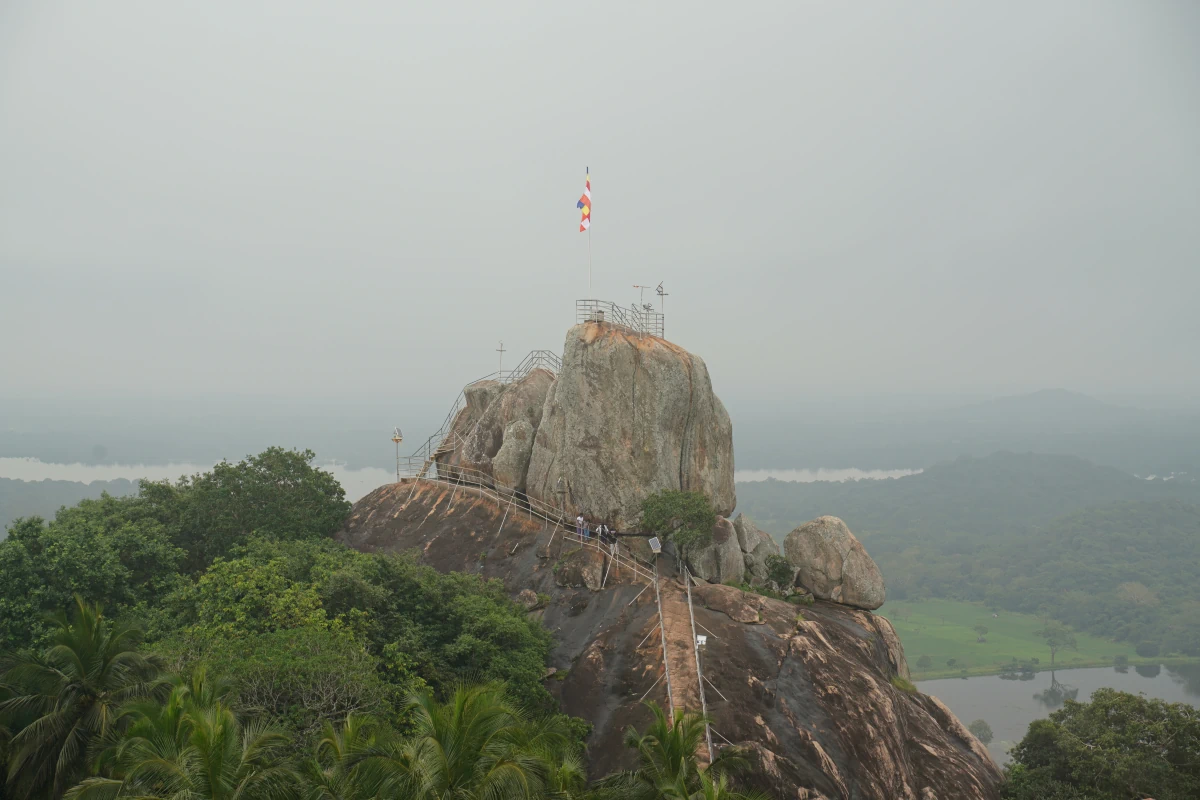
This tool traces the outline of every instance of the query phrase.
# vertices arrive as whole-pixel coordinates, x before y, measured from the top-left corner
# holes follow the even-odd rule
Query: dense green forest
[[[1132,643],[1144,656],[1169,653],[1200,656],[1200,484],[1179,481],[1143,480],[1067,456],[997,453],[984,459],[964,458],[895,480],[802,484],[773,481],[738,485],[739,507],[777,535],[812,517],[830,513],[843,518],[863,542],[884,573],[890,600],[938,598],[980,601],[1008,610],[1048,615],[1080,629]]]
[[[312,467],[313,453],[276,449],[176,482],[142,482],[137,496],[92,498],[61,510],[48,523],[37,517],[17,520],[0,546],[0,763],[7,765],[0,800],[35,798],[345,798],[580,798],[657,797],[664,782],[679,790],[670,797],[734,798],[735,757],[701,773],[696,756],[705,732],[701,718],[685,714],[668,724],[660,713],[647,731],[628,733],[640,767],[588,784],[582,759],[589,723],[562,715],[543,683],[553,639],[547,628],[509,597],[500,583],[461,573],[442,574],[405,555],[363,554],[332,541],[351,507],[333,476]]]
[[[0,539],[4,538],[6,529],[16,518],[37,516],[50,517],[61,507],[75,504],[84,499],[97,498],[106,493],[116,496],[130,495],[137,492],[137,483],[123,479],[86,483],[71,481],[28,481],[0,478]]]

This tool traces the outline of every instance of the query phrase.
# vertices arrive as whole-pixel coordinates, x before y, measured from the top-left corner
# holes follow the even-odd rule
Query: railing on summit
[[[582,324],[588,322],[604,322],[661,338],[665,336],[664,314],[655,310],[650,304],[632,304],[628,308],[606,301],[587,299],[576,301],[576,324]]]

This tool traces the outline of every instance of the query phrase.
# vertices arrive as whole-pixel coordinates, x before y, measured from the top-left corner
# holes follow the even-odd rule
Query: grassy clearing
[[[901,640],[914,680],[967,675],[995,674],[1016,658],[1019,662],[1039,658],[1038,670],[1050,668],[1050,651],[1035,632],[1042,627],[1042,621],[1035,616],[1002,611],[994,612],[980,604],[942,600],[926,601],[888,603],[878,612],[891,621]],[[1145,659],[1136,656],[1131,643],[1111,641],[1083,633],[1076,633],[1077,650],[1059,650],[1053,666],[1065,669],[1069,668],[1112,665],[1114,656],[1122,654],[1129,658],[1129,663],[1165,663],[1168,659],[1157,658]],[[985,643],[978,643],[974,626],[982,624],[988,628]],[[917,666],[921,656],[929,656],[933,664],[927,667]],[[953,666],[946,663],[951,659],[955,660]]]

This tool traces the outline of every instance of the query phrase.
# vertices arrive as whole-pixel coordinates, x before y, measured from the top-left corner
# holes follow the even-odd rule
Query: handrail
[[[589,322],[605,322],[664,339],[664,314],[654,310],[653,306],[646,304],[639,306],[633,303],[628,309],[611,302],[593,299],[576,300],[576,323],[581,324]]]
[[[691,594],[691,572],[685,565],[684,569],[685,583],[687,590],[687,598],[692,636],[692,641],[696,664],[698,685],[702,709],[702,714],[705,720],[706,737],[710,764],[714,756],[711,728],[708,722],[708,714],[705,693],[703,687],[704,678],[702,671],[698,640],[696,634],[696,626]]]
[[[664,665],[664,672],[667,682],[668,704],[671,724],[674,725],[675,719],[672,687],[667,650],[667,640],[665,632],[665,622],[662,608],[660,586],[656,571],[655,580],[653,581],[656,592],[656,601],[658,609],[662,652]]]
[[[473,468],[459,465],[448,465],[435,462],[426,467],[426,463],[415,459],[400,459],[400,472],[411,477],[429,478],[430,471],[437,476],[455,484],[480,485],[494,492],[505,503],[508,499],[498,494],[495,489],[493,476]],[[570,512],[526,495],[524,501],[532,513],[548,523],[562,525],[569,533],[573,528],[574,520]],[[635,567],[647,573],[648,564],[625,546],[625,552],[621,552],[621,557]],[[422,468],[426,468],[425,476],[420,474]],[[622,545],[618,539],[619,552]]]
[[[542,350],[533,350],[512,370],[494,371],[465,385],[458,395],[444,421],[434,433],[413,452],[410,458],[429,458],[440,449],[445,439],[452,431],[453,424],[459,413],[465,405],[466,390],[478,384],[491,380],[501,384],[511,384],[525,377],[536,369],[545,369],[557,375],[562,369],[561,359],[554,351]]]
[[[649,581],[653,581],[653,576],[634,562],[623,556],[620,551],[606,550],[593,540],[582,537],[568,530],[564,530],[563,538],[591,547],[608,556],[620,566],[626,566],[640,578]]]
[[[606,550],[590,540],[586,540],[571,531],[568,514],[531,498],[526,498],[527,507],[531,517],[536,517],[546,523],[564,526],[564,537],[592,547],[611,558],[620,566],[628,567],[638,578],[649,581],[653,580],[651,574],[642,566],[636,562],[632,553],[622,554],[619,544],[616,551]],[[475,488],[482,496],[487,496],[502,504],[517,502],[515,496],[504,497],[492,487],[485,483],[453,477],[435,470],[415,479],[432,481],[450,486]],[[472,476],[483,476],[483,473],[468,468],[450,467],[449,469],[457,472],[468,473]]]

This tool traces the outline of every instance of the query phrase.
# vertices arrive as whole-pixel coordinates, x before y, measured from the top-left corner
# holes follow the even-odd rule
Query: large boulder
[[[528,419],[520,418],[510,423],[505,429],[502,445],[491,461],[491,466],[495,487],[506,495],[513,491],[525,491],[526,474],[532,450],[535,429]]]
[[[877,609],[884,603],[886,597],[884,580],[878,568],[857,539],[840,518],[823,516],[795,528],[785,539],[784,548],[787,559],[798,568],[797,583],[810,591],[817,597],[864,609]]]
[[[688,554],[688,565],[693,575],[711,583],[743,583],[745,570],[745,562],[733,524],[723,517],[718,517],[713,529],[711,542],[708,546]]]
[[[769,580],[765,558],[772,555],[781,555],[779,546],[770,535],[757,528],[751,519],[744,514],[739,514],[733,522],[739,545],[742,551],[745,570],[752,584],[763,585]]]
[[[556,584],[561,587],[586,587],[593,591],[598,591],[602,586],[605,560],[604,555],[593,547],[581,547],[567,554],[555,567],[554,571]]]
[[[463,407],[455,415],[443,444],[444,449],[436,453],[436,460],[443,470],[449,472],[453,466],[471,466],[466,460],[463,453],[463,446],[476,428],[493,401],[504,391],[505,385],[493,380],[481,380],[466,386],[463,391],[465,402]]]
[[[714,393],[704,360],[667,341],[606,323],[590,322],[571,328],[566,337],[562,370],[547,396],[541,423],[536,432],[526,485],[529,496],[557,506],[556,483],[562,477],[568,504],[621,529],[635,527],[640,518],[642,500],[661,490],[701,491],[709,498],[718,514],[729,514],[735,505],[732,427],[728,414]]]
[[[526,437],[518,440],[505,456],[506,475],[503,485],[510,489],[523,487],[525,480],[524,472],[532,445],[532,434],[540,423],[547,394],[554,379],[554,374],[545,369],[536,369],[518,380],[508,384],[485,381],[465,389],[467,403],[453,427],[448,443],[454,449],[438,459],[443,464],[468,468],[487,476],[481,479],[487,484],[487,477],[494,477],[494,461],[503,448],[510,428],[516,422],[525,422],[526,426],[515,426],[513,431]]]

